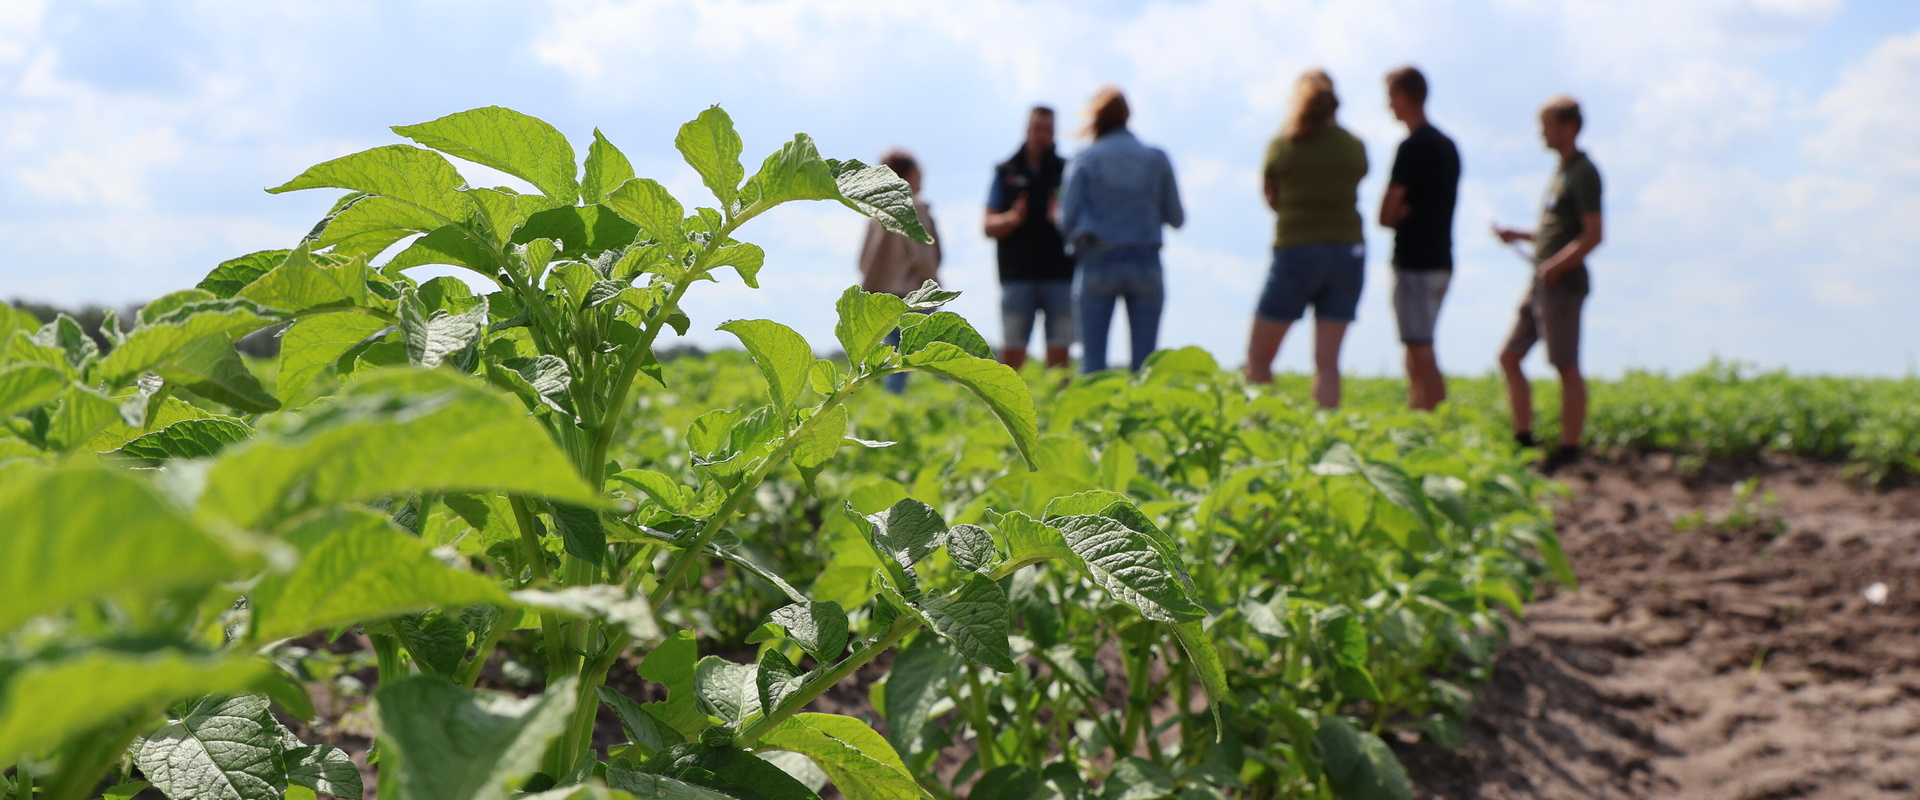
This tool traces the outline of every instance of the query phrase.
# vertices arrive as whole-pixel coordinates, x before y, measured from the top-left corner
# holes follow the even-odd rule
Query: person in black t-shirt
[[[1055,152],[1055,114],[1043,105],[1030,111],[1025,144],[1007,161],[996,166],[985,217],[985,234],[997,240],[998,271],[1002,287],[1003,340],[1000,361],[1017,370],[1027,361],[1027,346],[1038,315],[1044,315],[1047,368],[1067,368],[1075,332],[1072,291],[1074,268],[1057,225],[1058,197],[1066,162]]]
[[[1434,351],[1434,336],[1440,306],[1449,285],[1453,265],[1451,232],[1461,166],[1455,143],[1428,122],[1424,109],[1428,88],[1424,74],[1410,65],[1391,72],[1386,79],[1390,109],[1409,128],[1409,135],[1399,146],[1379,215],[1381,224],[1395,230],[1393,303],[1406,352],[1406,366],[1410,388],[1410,408],[1430,411],[1446,398],[1445,382]]]

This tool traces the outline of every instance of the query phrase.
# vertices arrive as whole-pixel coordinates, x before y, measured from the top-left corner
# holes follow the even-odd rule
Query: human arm
[[[1541,279],[1548,284],[1555,284],[1567,273],[1584,264],[1586,256],[1595,250],[1603,239],[1602,214],[1599,210],[1581,213],[1582,230],[1579,236],[1560,250],[1547,258],[1540,266]]]
[[[1162,151],[1160,158],[1165,178],[1162,185],[1162,196],[1161,200],[1163,220],[1173,228],[1178,229],[1184,224],[1184,209],[1178,191],[1176,178],[1169,158]]]
[[[1059,196],[1059,211],[1058,228],[1070,243],[1079,232],[1080,218],[1084,212],[1084,177],[1082,173],[1084,163],[1079,157],[1067,164]]]
[[[1026,218],[1028,197],[1027,193],[1022,193],[1013,201],[1011,206],[1005,210],[995,210],[990,205],[984,218],[984,232],[990,238],[1003,239],[1015,232]]]
[[[1519,241],[1532,242],[1535,236],[1534,232],[1525,230],[1504,227],[1494,222],[1490,227],[1494,236],[1504,243],[1510,244]]]
[[[1382,198],[1379,214],[1379,221],[1382,226],[1396,229],[1409,215],[1411,208],[1407,201],[1407,191],[1405,186],[1397,183],[1389,185]]]

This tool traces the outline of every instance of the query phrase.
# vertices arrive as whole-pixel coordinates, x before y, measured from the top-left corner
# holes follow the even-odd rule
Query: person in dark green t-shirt
[[[1524,446],[1533,446],[1531,389],[1520,363],[1536,342],[1545,339],[1549,362],[1559,371],[1562,381],[1561,444],[1541,464],[1548,473],[1578,460],[1587,408],[1587,391],[1578,360],[1581,311],[1591,286],[1586,258],[1602,241],[1602,185],[1597,169],[1575,142],[1584,122],[1578,102],[1564,95],[1548,102],[1540,112],[1542,135],[1548,148],[1560,154],[1560,163],[1549,186],[1537,230],[1532,232],[1494,227],[1494,234],[1504,242],[1531,241],[1534,245],[1535,274],[1500,357],[1513,414],[1516,439]]]
[[[1364,279],[1364,227],[1357,205],[1357,186],[1369,169],[1364,145],[1335,121],[1338,100],[1328,74],[1316,69],[1303,74],[1296,84],[1293,110],[1283,130],[1270,143],[1263,168],[1266,200],[1277,216],[1273,257],[1267,281],[1255,311],[1247,353],[1246,374],[1251,383],[1271,382],[1272,365],[1288,329],[1312,306],[1315,315],[1314,398],[1322,408],[1336,408],[1340,402],[1341,389],[1338,362],[1346,327],[1354,321]]]

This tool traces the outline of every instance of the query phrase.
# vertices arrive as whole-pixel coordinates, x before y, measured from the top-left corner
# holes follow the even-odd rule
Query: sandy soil
[[[1785,800],[1789,798],[1920,798],[1920,485],[1870,491],[1851,483],[1834,467],[1787,462],[1712,469],[1691,478],[1675,474],[1670,457],[1649,456],[1575,469],[1561,476],[1573,493],[1559,508],[1561,535],[1582,587],[1532,604],[1483,691],[1461,749],[1452,752],[1423,741],[1396,743],[1422,798],[1687,798],[1691,800]],[[1691,511],[1715,521],[1730,511],[1732,483],[1750,476],[1777,496],[1777,505],[1749,505],[1754,524],[1675,529]],[[1869,602],[1867,589],[1878,582],[1886,587],[1884,603]]]

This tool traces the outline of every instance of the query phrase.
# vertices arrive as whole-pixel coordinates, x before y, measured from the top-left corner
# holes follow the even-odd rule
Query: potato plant
[[[299,244],[223,262],[197,286],[149,303],[128,328],[110,319],[104,354],[66,317],[40,327],[8,308],[0,364],[0,517],[8,525],[0,556],[0,752],[10,796],[69,800],[155,788],[175,799],[263,800],[316,793],[358,798],[366,788],[342,751],[298,741],[276,718],[313,716],[305,688],[269,656],[294,638],[364,635],[378,657],[371,712],[380,795],[431,800],[495,800],[517,791],[689,798],[816,798],[816,790],[759,755],[779,750],[804,755],[849,799],[929,796],[891,743],[859,719],[807,712],[809,703],[908,638],[993,674],[1015,672],[1011,586],[1038,568],[1072,575],[1183,651],[1190,672],[1219,703],[1226,679],[1177,545],[1121,493],[1079,492],[968,524],[950,524],[930,504],[906,498],[866,513],[837,508],[867,557],[858,607],[808,594],[747,554],[755,532],[737,525],[771,478],[792,473],[808,486],[845,451],[879,444],[852,437],[848,401],[879,377],[905,370],[933,373],[972,393],[1027,467],[1039,442],[1030,392],[962,318],[934,310],[954,295],[930,285],[904,299],[849,289],[837,303],[840,362],[818,358],[799,334],[768,319],[724,323],[751,354],[766,391],[747,405],[707,408],[684,429],[674,470],[619,464],[610,445],[661,423],[633,395],[664,375],[653,346],[665,329],[687,330],[681,298],[725,269],[753,287],[765,254],[733,234],[786,201],[832,200],[924,241],[906,185],[885,168],[823,158],[804,134],[781,146],[749,177],[729,116],[713,107],[682,127],[675,143],[716,203],[690,211],[596,132],[581,165],[565,137],[544,122],[501,108],[481,108],[394,130],[411,141],[324,161],[271,192],[332,188],[348,192]],[[750,576],[786,599],[744,643],[764,643],[754,664],[699,657],[692,629],[716,571]],[[522,698],[474,688],[505,642],[524,639],[539,656],[540,691]],[[239,335],[283,325],[281,358],[265,379],[231,346]],[[630,652],[667,699],[643,704],[606,686],[607,674]],[[535,192],[467,186],[448,155],[523,179]],[[611,705],[630,741],[603,753],[592,746],[595,715]],[[460,267],[496,289],[480,294],[452,277],[417,282],[404,271],[425,264]],[[899,690],[888,707],[895,713],[930,713],[937,698]]]

